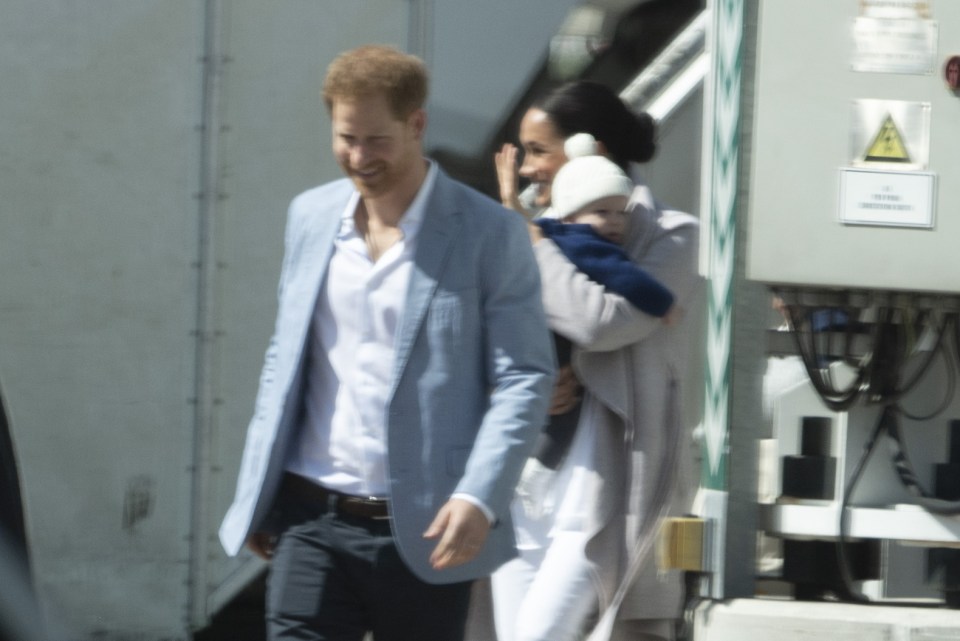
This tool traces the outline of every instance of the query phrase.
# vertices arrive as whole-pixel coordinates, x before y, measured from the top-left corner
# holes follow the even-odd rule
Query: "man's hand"
[[[270,534],[261,532],[255,532],[247,539],[246,544],[247,548],[251,550],[257,556],[267,561],[271,561],[276,544],[276,537]]]
[[[572,366],[566,365],[559,368],[549,411],[549,415],[554,415],[563,414],[573,409],[579,403],[581,386],[573,371]]]
[[[453,498],[444,505],[423,535],[427,539],[440,539],[429,559],[434,569],[441,570],[461,565],[475,558],[485,542],[489,532],[490,524],[483,512],[475,505],[463,499]]]

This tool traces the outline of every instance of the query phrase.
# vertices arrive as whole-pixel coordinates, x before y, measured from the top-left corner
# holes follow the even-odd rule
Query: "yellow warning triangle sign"
[[[911,162],[901,134],[893,120],[892,116],[888,114],[879,131],[869,146],[863,161],[905,163]]]

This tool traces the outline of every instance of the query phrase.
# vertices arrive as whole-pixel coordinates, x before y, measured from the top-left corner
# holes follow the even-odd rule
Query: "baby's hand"
[[[664,324],[670,326],[678,324],[683,316],[683,310],[678,304],[673,304],[663,317],[660,319]]]
[[[532,244],[535,244],[541,240],[545,237],[542,230],[540,226],[532,223],[527,224]]]

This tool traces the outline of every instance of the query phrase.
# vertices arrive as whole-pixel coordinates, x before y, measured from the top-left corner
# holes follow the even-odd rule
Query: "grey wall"
[[[180,506],[188,504],[192,370],[193,262],[197,256],[194,194],[199,176],[196,127],[200,97],[201,20],[193,3],[101,1],[94,3],[56,2],[6,2],[0,24],[0,193],[0,363],[21,469],[34,566],[40,590],[57,610],[66,611],[75,627],[92,633],[108,630],[134,615],[141,630],[166,631],[178,626],[187,566],[183,564],[188,523]],[[121,604],[131,605],[130,591],[137,592],[139,611],[122,613]]]

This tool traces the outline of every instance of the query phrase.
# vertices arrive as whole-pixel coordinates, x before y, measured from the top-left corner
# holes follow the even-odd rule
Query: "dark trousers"
[[[274,554],[268,579],[266,611],[268,638],[272,641],[361,641],[366,631],[372,631],[375,641],[463,641],[471,583],[436,585],[427,583],[413,575],[399,556],[391,535],[389,520],[378,520],[338,513],[326,504],[281,491],[275,514],[281,533]]]

